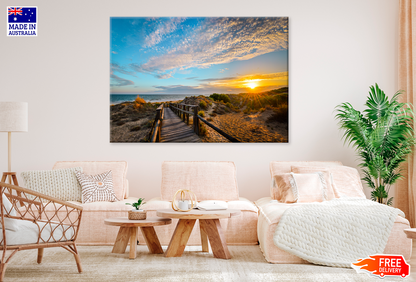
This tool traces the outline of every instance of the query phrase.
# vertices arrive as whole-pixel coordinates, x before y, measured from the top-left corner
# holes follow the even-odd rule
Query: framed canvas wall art
[[[135,18],[114,17],[110,19],[110,142],[188,142],[195,143],[240,142],[257,142],[288,143],[289,106],[288,67],[288,17],[248,17],[242,18],[230,17],[181,18],[177,17]]]

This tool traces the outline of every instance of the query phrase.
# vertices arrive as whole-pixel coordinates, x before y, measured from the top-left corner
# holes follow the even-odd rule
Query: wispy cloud
[[[220,84],[227,84],[240,83],[252,80],[262,81],[271,80],[287,80],[288,78],[288,73],[287,71],[285,72],[274,73],[264,74],[254,74],[242,76],[228,77],[216,78],[212,78],[198,79],[198,81],[205,82]]]
[[[167,73],[158,75],[155,75],[156,78],[163,79],[167,79],[172,77],[172,71],[171,73]]]
[[[207,18],[195,32],[175,46],[171,50],[160,56],[153,56],[136,70],[146,72],[163,72],[174,69],[186,69],[194,67],[201,68],[206,68],[218,64],[223,64],[238,60],[246,60],[278,50],[287,49],[288,43],[288,18]],[[159,42],[160,37],[155,35],[153,40],[149,38],[148,42]]]
[[[122,78],[112,73],[110,74],[110,78],[112,82],[110,84],[111,87],[118,87],[123,86],[134,85],[134,83],[133,81]]]
[[[160,79],[167,79],[173,77],[173,74],[176,72],[174,71],[162,73],[160,72],[155,72],[148,71],[142,68],[142,66],[134,63],[132,63],[127,66],[134,71],[133,72],[133,73],[138,72],[152,75],[157,78]]]
[[[113,74],[114,72],[118,72],[118,73],[130,75],[135,76],[135,71],[128,70],[127,68],[116,63],[110,63],[110,73]]]
[[[229,69],[227,68],[223,68],[225,69],[221,69],[220,68],[219,73],[223,73],[225,71]]]
[[[228,81],[236,79],[238,77],[226,77],[222,78],[212,78],[200,79],[197,80],[205,82],[218,81],[224,81],[224,80]]]
[[[162,92],[175,93],[185,93],[183,94],[190,93],[195,93],[195,90],[200,89],[200,87],[196,86],[175,85],[174,85],[170,85],[166,86],[152,86]]]
[[[119,54],[115,51],[110,52],[113,54]]]
[[[173,32],[177,29],[178,25],[186,19],[182,18],[171,18],[164,21],[163,21],[157,26],[155,30],[145,37],[144,47],[151,47],[157,44],[163,40],[164,36],[169,34]]]

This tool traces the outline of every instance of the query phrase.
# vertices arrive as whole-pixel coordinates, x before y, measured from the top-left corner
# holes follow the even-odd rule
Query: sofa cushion
[[[340,197],[353,197],[366,198],[365,194],[364,194],[359,172],[355,168],[344,166],[334,167],[329,168],[333,178],[336,189]]]
[[[227,202],[229,209],[237,209],[241,210],[241,214],[238,216],[220,219],[220,223],[228,245],[248,245],[257,244],[257,226],[258,210],[254,203],[244,198],[239,198],[239,200]],[[153,217],[157,216],[156,211],[160,209],[167,209],[171,208],[171,201],[163,201],[159,198],[153,198],[143,205],[143,209],[147,211],[147,217]],[[176,227],[178,219],[172,219],[172,224],[162,226],[155,228],[155,230],[162,245],[168,245]],[[187,243],[188,246],[195,245],[201,245],[199,221],[197,220]],[[138,234],[138,239],[141,244],[146,243],[140,231]]]
[[[21,175],[24,180],[26,188],[30,189],[34,191],[54,197],[58,198],[65,201],[73,200],[77,201],[81,201],[82,197],[81,191],[81,187],[79,183],[75,174],[76,171],[82,171],[82,167],[77,167],[75,166],[71,168],[67,168],[52,170],[48,170],[30,171],[22,172]]]
[[[278,174],[274,175],[275,185],[272,186],[271,193],[272,198],[277,200],[282,203],[309,202],[321,202],[326,200],[327,190],[327,185],[324,179],[322,171],[315,173],[310,173],[300,174],[290,173]]]
[[[327,188],[326,193],[326,200],[330,200],[335,198],[339,198],[339,196],[337,192],[336,187],[334,184],[332,175],[331,174],[329,169],[324,169],[319,167],[309,166],[292,166],[291,168],[292,172],[297,173],[302,173],[300,174],[307,173],[319,172],[323,173],[325,180]]]
[[[36,224],[28,220],[19,220],[19,227],[18,231],[11,231],[6,229],[6,243],[9,247],[9,245],[36,244],[38,241],[39,234],[39,230],[41,230],[41,237],[38,243],[44,243],[61,242],[71,240],[74,234],[74,228],[69,225],[60,225],[52,223],[48,224],[44,222],[38,222]],[[3,234],[4,233],[0,232],[0,241],[4,240],[3,239]]]
[[[112,175],[111,171],[110,171],[95,175],[88,175],[81,172],[75,172],[82,189],[82,202],[85,203],[101,201],[105,201],[114,202],[118,200],[114,193]]]
[[[127,192],[128,183],[126,179],[127,171],[127,162],[123,161],[59,161],[54,164],[53,169],[58,169],[76,167],[82,167],[84,173],[91,175],[99,174],[110,170],[112,171],[113,185],[114,193],[119,200],[124,199]],[[72,200],[81,201],[81,197],[79,200],[73,199],[69,199]]]
[[[17,216],[17,213],[12,204],[9,200],[7,196],[4,195],[6,194],[2,194],[3,209],[4,215],[5,217],[8,213],[8,215],[13,216]],[[18,219],[8,218],[4,217],[4,223],[5,229],[11,230],[13,231],[17,231],[18,229],[19,220]],[[1,224],[0,226],[0,230],[2,228]]]
[[[188,161],[177,162],[171,161],[167,161],[162,164],[162,175],[161,196],[161,200],[172,201],[173,197],[177,190],[182,189],[190,190],[195,193],[198,201],[209,200],[217,200],[230,201],[239,199],[239,195],[236,177],[236,168],[234,162],[210,162],[200,161],[202,162]]]
[[[252,202],[245,198],[239,198],[238,200],[234,201],[227,201],[228,209],[236,209],[244,211],[251,211],[257,213],[258,211],[257,206]],[[166,209],[171,208],[171,202],[162,200],[159,198],[152,198],[152,199],[148,201],[142,206],[143,210],[151,211],[155,211],[161,209]]]
[[[258,209],[256,205],[248,199],[240,197],[239,200],[233,201],[229,201],[228,204],[228,208],[231,209],[237,209],[243,211],[247,211],[251,212],[258,213]]]
[[[319,170],[329,170],[332,176],[334,187],[335,192],[336,190],[337,197],[353,197],[366,198],[366,197],[363,191],[363,187],[361,181],[359,173],[355,168],[344,166],[331,167],[327,167],[321,166],[323,167],[314,167],[314,169]],[[295,171],[305,171],[305,167],[295,167],[295,166],[291,168]]]
[[[288,173],[292,171],[292,166],[312,166],[327,167],[342,166],[342,163],[337,161],[274,161],[270,162],[270,172],[272,178],[274,174]]]

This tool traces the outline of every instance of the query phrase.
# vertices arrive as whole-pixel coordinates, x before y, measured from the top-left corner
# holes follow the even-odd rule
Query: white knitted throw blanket
[[[383,205],[367,199],[347,198],[345,199],[336,199],[320,203],[309,203],[287,209],[282,216],[277,227],[273,238],[275,245],[281,249],[297,256],[314,264],[348,268],[359,258],[364,258],[370,255],[383,253],[386,244],[397,215],[405,216],[401,210]]]

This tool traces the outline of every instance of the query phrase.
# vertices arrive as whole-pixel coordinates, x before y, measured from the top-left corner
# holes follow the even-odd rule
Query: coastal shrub
[[[214,93],[212,94],[208,97],[215,101],[219,101],[219,95],[221,94]]]
[[[203,111],[199,111],[198,114],[199,116],[204,117],[205,117],[205,112]]]
[[[225,94],[221,94],[221,100],[225,103],[230,102],[230,100],[229,96]]]
[[[253,100],[249,102],[250,108],[254,110],[258,110],[262,107],[262,103],[261,103],[260,99],[256,100],[258,99],[254,100]]]
[[[288,106],[286,105],[282,105],[284,106],[279,107],[274,110],[274,114],[268,118],[267,122],[274,122],[287,123],[288,121]]]
[[[207,108],[207,103],[205,101],[201,101],[199,104],[200,108],[204,109],[205,111]]]
[[[251,110],[249,108],[245,108],[247,109],[244,109],[243,113],[246,114],[250,114]]]
[[[232,109],[233,107],[233,105],[229,102],[227,102],[226,105],[227,107]]]
[[[230,102],[230,100],[229,96],[225,94],[220,94],[214,93],[209,96],[209,97],[213,99],[215,101],[221,101],[225,103]]]
[[[241,96],[237,95],[230,95],[229,97],[231,101],[232,106],[233,104],[234,109],[237,109],[241,107],[243,100],[243,98]]]
[[[141,110],[146,111],[151,111],[153,112],[158,106],[155,105],[149,102],[144,104],[143,103]]]
[[[206,136],[207,134],[207,129],[205,125],[201,123],[200,122],[199,130],[200,136]]]
[[[208,116],[207,121],[211,121],[209,122],[213,121],[213,118],[209,117]]]
[[[137,108],[141,108],[144,104],[146,104],[145,100],[138,95],[135,100],[134,103],[134,108],[139,109]]]
[[[268,106],[275,108],[283,106],[288,104],[288,97],[287,92],[285,93],[278,92],[272,91],[268,91],[268,92],[252,94],[246,93],[242,94],[238,99],[242,99],[239,105],[248,107],[252,110],[259,110]],[[232,99],[232,103],[236,108],[237,106],[235,102],[238,100],[233,97]]]
[[[217,114],[213,112],[214,113],[209,114],[213,117],[216,117],[217,115]]]

